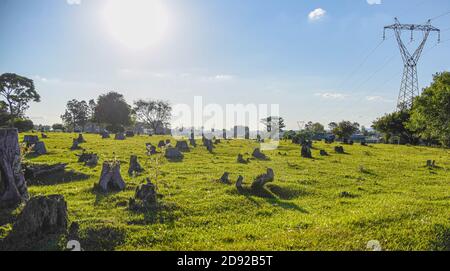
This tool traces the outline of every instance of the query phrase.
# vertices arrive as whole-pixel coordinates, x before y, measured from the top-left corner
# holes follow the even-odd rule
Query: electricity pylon
[[[394,30],[395,34],[400,50],[404,64],[404,69],[397,106],[398,110],[410,109],[412,106],[414,98],[420,94],[419,91],[417,71],[417,66],[418,62],[428,38],[431,32],[438,32],[438,42],[440,42],[440,30],[432,25],[430,19],[425,25],[407,24],[401,24],[397,18],[395,18],[395,24],[384,27],[384,32],[383,39],[386,39],[386,29],[390,29]],[[413,54],[411,54],[405,45],[401,36],[403,30],[411,31],[411,43],[414,39],[414,31],[421,31],[423,34],[423,39],[419,46]]]

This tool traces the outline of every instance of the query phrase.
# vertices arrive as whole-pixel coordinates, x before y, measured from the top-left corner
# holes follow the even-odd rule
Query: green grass
[[[300,147],[283,141],[278,150],[265,152],[271,161],[252,161],[246,165],[236,163],[237,154],[242,153],[246,159],[258,145],[255,141],[234,140],[222,141],[211,155],[200,145],[186,154],[183,162],[176,163],[166,162],[162,165],[163,174],[157,184],[165,207],[157,212],[141,213],[128,210],[127,205],[128,199],[133,196],[136,186],[144,182],[145,178],[153,174],[149,170],[140,177],[129,177],[127,173],[129,156],[133,154],[138,155],[141,164],[146,168],[151,168],[145,152],[145,143],[150,142],[156,145],[162,137],[139,136],[122,141],[110,139],[102,140],[99,135],[85,135],[86,142],[81,147],[100,155],[100,165],[92,169],[79,164],[75,155],[82,151],[69,151],[74,134],[51,134],[44,141],[50,154],[28,159],[34,163],[68,163],[68,168],[88,176],[71,178],[47,185],[29,186],[30,195],[47,194],[63,194],[68,203],[69,219],[80,223],[81,247],[90,250],[366,250],[367,241],[379,240],[384,250],[450,250],[450,150],[409,146],[375,145],[365,147],[357,145],[344,147],[347,154],[341,155],[335,154],[333,149],[336,144],[314,143],[313,159],[300,158]],[[122,161],[122,174],[127,184],[126,191],[104,195],[93,192],[92,187],[98,181],[101,170],[101,161],[115,157],[113,153]],[[228,186],[214,181],[227,171],[234,182],[241,174],[247,187],[257,175],[265,172],[269,166],[275,173],[275,181],[267,187],[275,197],[265,198],[249,195],[240,195],[234,185]],[[11,223],[0,224],[0,236],[6,236],[11,228]],[[436,160],[439,168],[430,169],[425,166],[428,159]],[[325,149],[331,156],[319,157],[319,149]]]

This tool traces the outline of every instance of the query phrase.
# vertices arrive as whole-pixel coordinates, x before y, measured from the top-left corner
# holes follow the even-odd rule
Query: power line
[[[435,17],[430,19],[432,21],[433,21],[440,18],[450,14],[450,11],[448,11],[444,13]]]

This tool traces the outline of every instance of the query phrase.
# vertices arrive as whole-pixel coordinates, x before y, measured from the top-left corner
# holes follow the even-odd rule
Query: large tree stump
[[[328,153],[324,150],[320,150],[320,155],[323,156],[328,156]]]
[[[15,240],[20,238],[22,240],[35,239],[44,235],[50,234],[65,233],[68,225],[67,204],[63,196],[61,195],[51,195],[49,196],[37,196],[30,199],[14,224],[12,231],[8,238]]]
[[[190,152],[190,150],[187,142],[185,141],[177,141],[175,148],[176,148],[181,152]]]
[[[121,191],[125,189],[126,185],[121,175],[120,170],[120,162],[116,161],[112,162],[104,162],[98,186],[102,191],[103,192],[117,191]]]
[[[43,139],[47,139],[48,137],[49,136],[44,133],[41,133],[42,140]]]
[[[50,175],[57,172],[64,172],[67,165],[68,164],[63,164],[59,163],[57,164],[52,165],[44,164],[25,164],[23,165],[25,178],[28,180],[32,178],[36,178],[40,176],[46,175]]]
[[[134,131],[126,131],[126,135],[125,133],[126,137],[134,137],[135,135]]]
[[[37,143],[38,141],[39,143],[39,139],[38,136],[34,135],[25,135],[24,138],[23,142],[26,143],[27,147],[28,147]]]
[[[13,206],[19,204],[19,203],[28,199],[28,194],[27,187],[22,169],[20,149],[18,139],[18,133],[17,129],[0,129],[0,205],[6,206]]]
[[[240,175],[237,180],[236,185],[236,187],[239,193],[242,193],[244,190],[243,184],[244,178]]]
[[[130,158],[130,163],[128,173],[131,177],[134,174],[140,173],[144,171],[144,170],[141,166],[138,161],[138,157],[136,155],[132,155]]]

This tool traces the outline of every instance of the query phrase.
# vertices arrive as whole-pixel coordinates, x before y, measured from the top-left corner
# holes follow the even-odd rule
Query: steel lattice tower
[[[407,24],[400,24],[399,20],[395,17],[395,24],[384,27],[384,40],[385,38],[386,29],[390,29],[394,30],[395,34],[400,50],[404,64],[404,69],[397,106],[399,110],[410,109],[412,106],[414,98],[420,94],[419,91],[417,71],[417,65],[427,40],[431,32],[438,32],[438,42],[440,42],[440,30],[437,28],[432,26],[430,19],[425,25]],[[411,43],[414,38],[414,31],[421,31],[423,34],[423,39],[414,53],[411,54],[402,39],[401,35],[403,30],[411,31]]]

